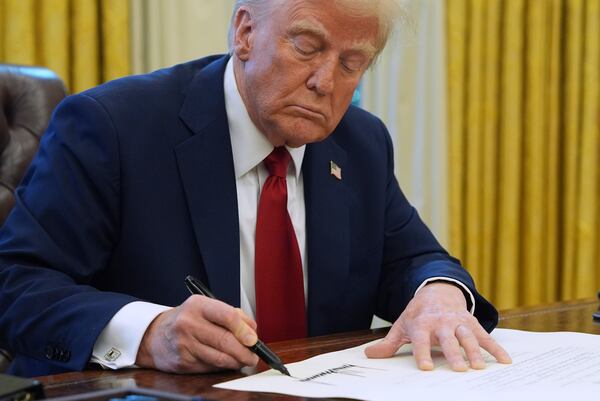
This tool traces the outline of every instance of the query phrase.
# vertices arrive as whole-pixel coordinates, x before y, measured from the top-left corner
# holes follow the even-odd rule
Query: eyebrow
[[[315,21],[304,19],[305,20],[296,21],[291,25],[288,31],[291,35],[295,35],[307,33],[318,37],[322,39],[327,40],[330,36],[330,35],[323,25]],[[371,59],[376,55],[377,49],[374,45],[367,41],[356,41],[352,46],[350,51],[363,53]]]
[[[309,33],[322,38],[325,39],[329,37],[329,34],[323,25],[315,21],[313,21],[306,19],[293,22],[289,29],[289,33],[296,34]]]

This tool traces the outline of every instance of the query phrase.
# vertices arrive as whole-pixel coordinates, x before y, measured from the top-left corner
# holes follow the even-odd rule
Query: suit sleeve
[[[464,284],[475,297],[475,316],[483,327],[489,332],[495,327],[498,321],[498,314],[494,307],[477,292],[473,281],[467,270],[463,268],[458,260],[450,256],[419,217],[418,213],[410,204],[400,189],[394,173],[394,155],[391,140],[382,123],[382,128],[385,132],[387,156],[387,178],[383,262],[378,294],[377,315],[389,321],[395,321],[411,299],[420,285],[428,279],[435,277],[445,277],[457,280]]]
[[[126,304],[136,300],[128,295],[98,291],[90,285],[93,276],[107,264],[113,248],[118,239],[119,215],[119,153],[117,135],[110,118],[100,103],[84,94],[66,98],[58,108],[44,137],[38,154],[16,192],[16,205],[0,232],[0,345],[15,354],[53,364],[64,370],[82,370],[89,360],[95,340],[112,316]]]

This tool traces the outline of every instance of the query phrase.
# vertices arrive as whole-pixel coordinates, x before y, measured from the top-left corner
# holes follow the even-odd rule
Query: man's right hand
[[[182,304],[176,308],[163,312],[156,317],[144,334],[137,354],[136,365],[175,373],[204,373],[227,369],[237,370],[245,366],[255,366],[258,362],[258,357],[245,346],[253,346],[257,342],[256,323],[241,310],[214,299],[198,295],[192,295]]]

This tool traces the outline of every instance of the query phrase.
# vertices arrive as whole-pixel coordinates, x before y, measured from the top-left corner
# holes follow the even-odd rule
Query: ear
[[[233,47],[232,45],[233,52],[243,63],[249,59],[253,42],[253,35],[255,28],[254,19],[249,8],[241,6],[237,11],[234,19],[233,34]]]

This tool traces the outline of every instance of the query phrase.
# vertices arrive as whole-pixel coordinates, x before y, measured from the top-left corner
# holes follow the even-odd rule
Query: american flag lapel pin
[[[343,179],[342,178],[342,172],[341,168],[335,163],[336,162],[330,161],[330,174],[332,175],[339,180]]]

